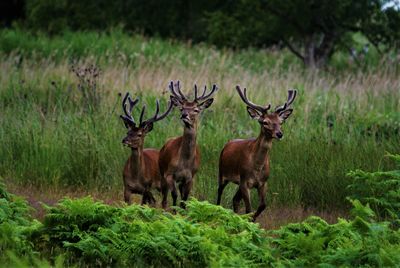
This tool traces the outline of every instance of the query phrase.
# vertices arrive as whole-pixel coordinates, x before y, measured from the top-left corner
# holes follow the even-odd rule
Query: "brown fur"
[[[250,189],[257,188],[259,199],[259,204],[257,209],[253,216],[253,221],[261,214],[266,207],[265,199],[266,195],[267,181],[270,173],[269,154],[272,144],[272,139],[280,139],[284,136],[281,130],[281,124],[289,117],[292,112],[288,107],[293,101],[296,95],[296,91],[289,91],[288,100],[283,107],[279,107],[272,113],[268,113],[270,106],[266,107],[262,107],[248,101],[245,89],[243,93],[238,85],[237,90],[241,98],[247,105],[247,110],[251,118],[256,119],[261,127],[259,136],[257,138],[236,140],[229,141],[224,147],[220,155],[219,168],[219,182],[217,204],[219,205],[221,201],[221,197],[224,189],[230,181],[240,186],[233,199],[233,208],[235,212],[238,212],[241,199],[245,202],[246,213],[251,213],[250,193]]]
[[[143,150],[137,149],[133,149],[132,154],[126,162],[123,173],[124,189],[124,198],[126,203],[131,204],[130,198],[131,194],[138,194],[143,195],[142,204],[149,203],[155,203],[155,200],[151,192],[151,189],[156,189],[161,192],[161,176],[159,171],[158,164],[159,150],[151,148],[147,148]]]
[[[171,190],[171,194],[173,199],[173,205],[176,206],[177,192],[175,182],[179,183],[179,189],[182,201],[186,201],[187,200],[193,184],[194,177],[200,165],[200,151],[198,146],[196,143],[195,129],[189,130],[185,128],[184,135],[176,138],[173,138],[167,141],[160,151],[159,164],[161,176],[163,183],[163,203],[162,201],[163,208],[167,208],[167,198],[168,190]]]

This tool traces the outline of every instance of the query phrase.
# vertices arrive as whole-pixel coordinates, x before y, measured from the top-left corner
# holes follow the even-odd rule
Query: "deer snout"
[[[276,134],[276,136],[278,139],[282,139],[283,135],[284,134],[280,131],[279,130]]]
[[[129,144],[129,140],[128,137],[124,137],[126,138],[122,139],[122,143],[125,145]]]
[[[183,112],[181,115],[181,119],[189,119],[189,114],[187,112]]]

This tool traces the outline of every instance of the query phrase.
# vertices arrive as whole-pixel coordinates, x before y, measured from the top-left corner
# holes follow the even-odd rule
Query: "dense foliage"
[[[351,198],[357,199],[364,203],[368,203],[380,219],[384,219],[389,220],[400,228],[400,155],[389,155],[387,156],[395,160],[399,166],[398,170],[374,172],[368,172],[360,170],[353,171],[349,173],[349,176],[353,178],[354,182],[348,186],[352,194]]]
[[[0,215],[1,241],[2,258],[3,264],[23,266],[42,266],[49,263],[81,266],[124,267],[162,266],[167,267],[211,267],[302,266],[368,266],[379,267],[396,266],[400,261],[400,228],[378,219],[368,204],[358,200],[352,200],[352,220],[340,219],[334,224],[329,224],[322,219],[314,216],[300,223],[289,224],[277,230],[267,231],[248,221],[247,215],[240,216],[219,206],[193,199],[189,202],[186,210],[178,209],[178,214],[174,215],[161,210],[137,205],[117,207],[94,201],[91,197],[73,200],[67,198],[62,200],[55,206],[46,208],[47,212],[42,223],[30,220],[25,202],[6,192],[1,185],[1,211]],[[384,200],[382,196],[376,195],[367,200]],[[394,207],[391,212],[399,213],[399,207]],[[26,258],[25,262],[17,261],[19,257]],[[400,179],[398,175],[393,179],[399,183]],[[38,260],[47,258],[48,262]],[[395,158],[399,160],[399,154]]]
[[[324,66],[332,56],[335,51],[344,50],[348,52],[356,42],[351,38],[352,33],[361,32],[368,40],[364,42],[372,45],[379,51],[383,49],[399,48],[400,14],[398,8],[386,5],[394,1],[367,0],[357,1],[341,0],[327,1],[292,0],[286,1],[243,0],[239,1],[184,1],[180,0],[170,1],[142,1],[136,0],[126,1],[64,0],[60,1],[42,0],[18,0],[12,5],[5,5],[4,9],[14,11],[15,17],[8,15],[4,17],[3,24],[9,24],[14,19],[31,29],[44,31],[51,34],[58,33],[68,30],[102,30],[114,27],[122,27],[128,31],[142,32],[147,35],[158,35],[162,37],[189,39],[196,42],[205,41],[221,47],[269,47],[275,45],[287,47],[308,66],[315,67]]]

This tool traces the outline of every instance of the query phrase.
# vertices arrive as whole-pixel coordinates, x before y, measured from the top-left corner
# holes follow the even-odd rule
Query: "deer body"
[[[188,199],[193,183],[194,177],[200,165],[200,151],[196,142],[198,122],[198,116],[201,111],[209,107],[212,103],[214,99],[208,99],[217,89],[215,84],[210,93],[206,95],[206,87],[201,96],[197,97],[197,86],[195,86],[195,97],[194,101],[190,101],[180,92],[179,80],[176,85],[177,89],[175,89],[173,82],[170,83],[171,99],[174,105],[178,107],[181,111],[181,119],[184,124],[184,132],[182,136],[168,140],[160,151],[159,164],[162,183],[161,185],[163,198],[162,205],[166,210],[168,193],[170,190],[174,206],[176,205],[177,195],[176,183],[179,183],[179,190],[181,197],[181,206],[184,207],[184,202]]]
[[[259,205],[253,217],[254,221],[262,212],[266,206],[265,200],[267,183],[270,172],[269,153],[271,149],[273,139],[281,139],[283,135],[280,127],[283,122],[292,113],[292,109],[287,108],[293,102],[296,95],[296,91],[289,91],[288,101],[282,106],[276,108],[275,112],[268,114],[268,110],[270,109],[270,105],[264,107],[251,103],[247,98],[245,88],[243,93],[238,85],[237,90],[241,98],[247,105],[247,109],[249,114],[253,119],[257,119],[261,127],[258,138],[232,140],[225,145],[220,155],[219,168],[219,181],[217,204],[219,205],[221,201],[221,197],[224,189],[230,181],[240,186],[233,199],[233,208],[236,213],[239,209],[240,202],[243,198],[247,214],[251,212],[250,193],[250,189],[256,188],[259,196]]]
[[[138,194],[143,195],[142,204],[149,203],[155,203],[155,200],[151,192],[151,189],[156,189],[161,192],[161,176],[159,171],[158,164],[159,150],[150,148],[142,149],[137,150],[133,149],[130,157],[126,162],[123,173],[124,191],[124,200],[129,204],[131,203],[130,198],[131,194]]]
[[[142,205],[147,203],[154,204],[155,200],[151,192],[152,188],[161,191],[161,178],[158,161],[159,157],[159,151],[151,148],[143,149],[145,136],[153,129],[153,123],[158,121],[166,117],[173,107],[171,101],[167,110],[161,115],[159,115],[159,101],[156,102],[156,110],[155,115],[151,118],[143,121],[143,117],[145,112],[145,106],[143,106],[140,117],[140,121],[138,126],[132,116],[132,111],[138,99],[132,101],[128,92],[123,101],[123,108],[125,115],[121,115],[122,118],[128,131],[127,136],[123,139],[122,143],[131,148],[131,155],[126,163],[123,171],[124,193],[124,199],[126,203],[131,204],[131,194],[138,194],[142,195]],[[127,105],[126,103],[129,99],[129,110],[127,110]]]

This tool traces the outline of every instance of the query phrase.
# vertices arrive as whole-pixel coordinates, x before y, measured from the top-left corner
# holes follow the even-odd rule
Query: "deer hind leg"
[[[188,199],[189,195],[193,185],[193,179],[191,179],[189,180],[184,183],[180,184],[183,185],[181,195],[182,195],[182,199],[180,205],[183,209],[187,208],[185,203]]]
[[[179,192],[182,200],[183,197],[183,194],[184,182],[181,182],[179,185]]]
[[[156,200],[151,192],[150,191],[148,192],[149,196],[149,204],[152,204],[150,205],[155,206],[156,202]]]
[[[259,200],[259,205],[256,212],[255,213],[253,217],[253,221],[255,221],[258,216],[265,210],[266,206],[265,198],[266,196],[266,184],[265,186],[264,184],[257,188],[258,192]]]
[[[233,198],[233,209],[235,213],[238,213],[240,204],[242,198],[242,194],[240,189],[240,187]]]
[[[230,181],[224,180],[226,181],[219,180],[218,194],[217,199],[217,205],[220,205],[223,191],[226,186],[229,182]]]
[[[157,202],[156,201],[152,193],[148,190],[146,190],[143,194],[142,201],[142,205],[146,204],[153,205]]]

